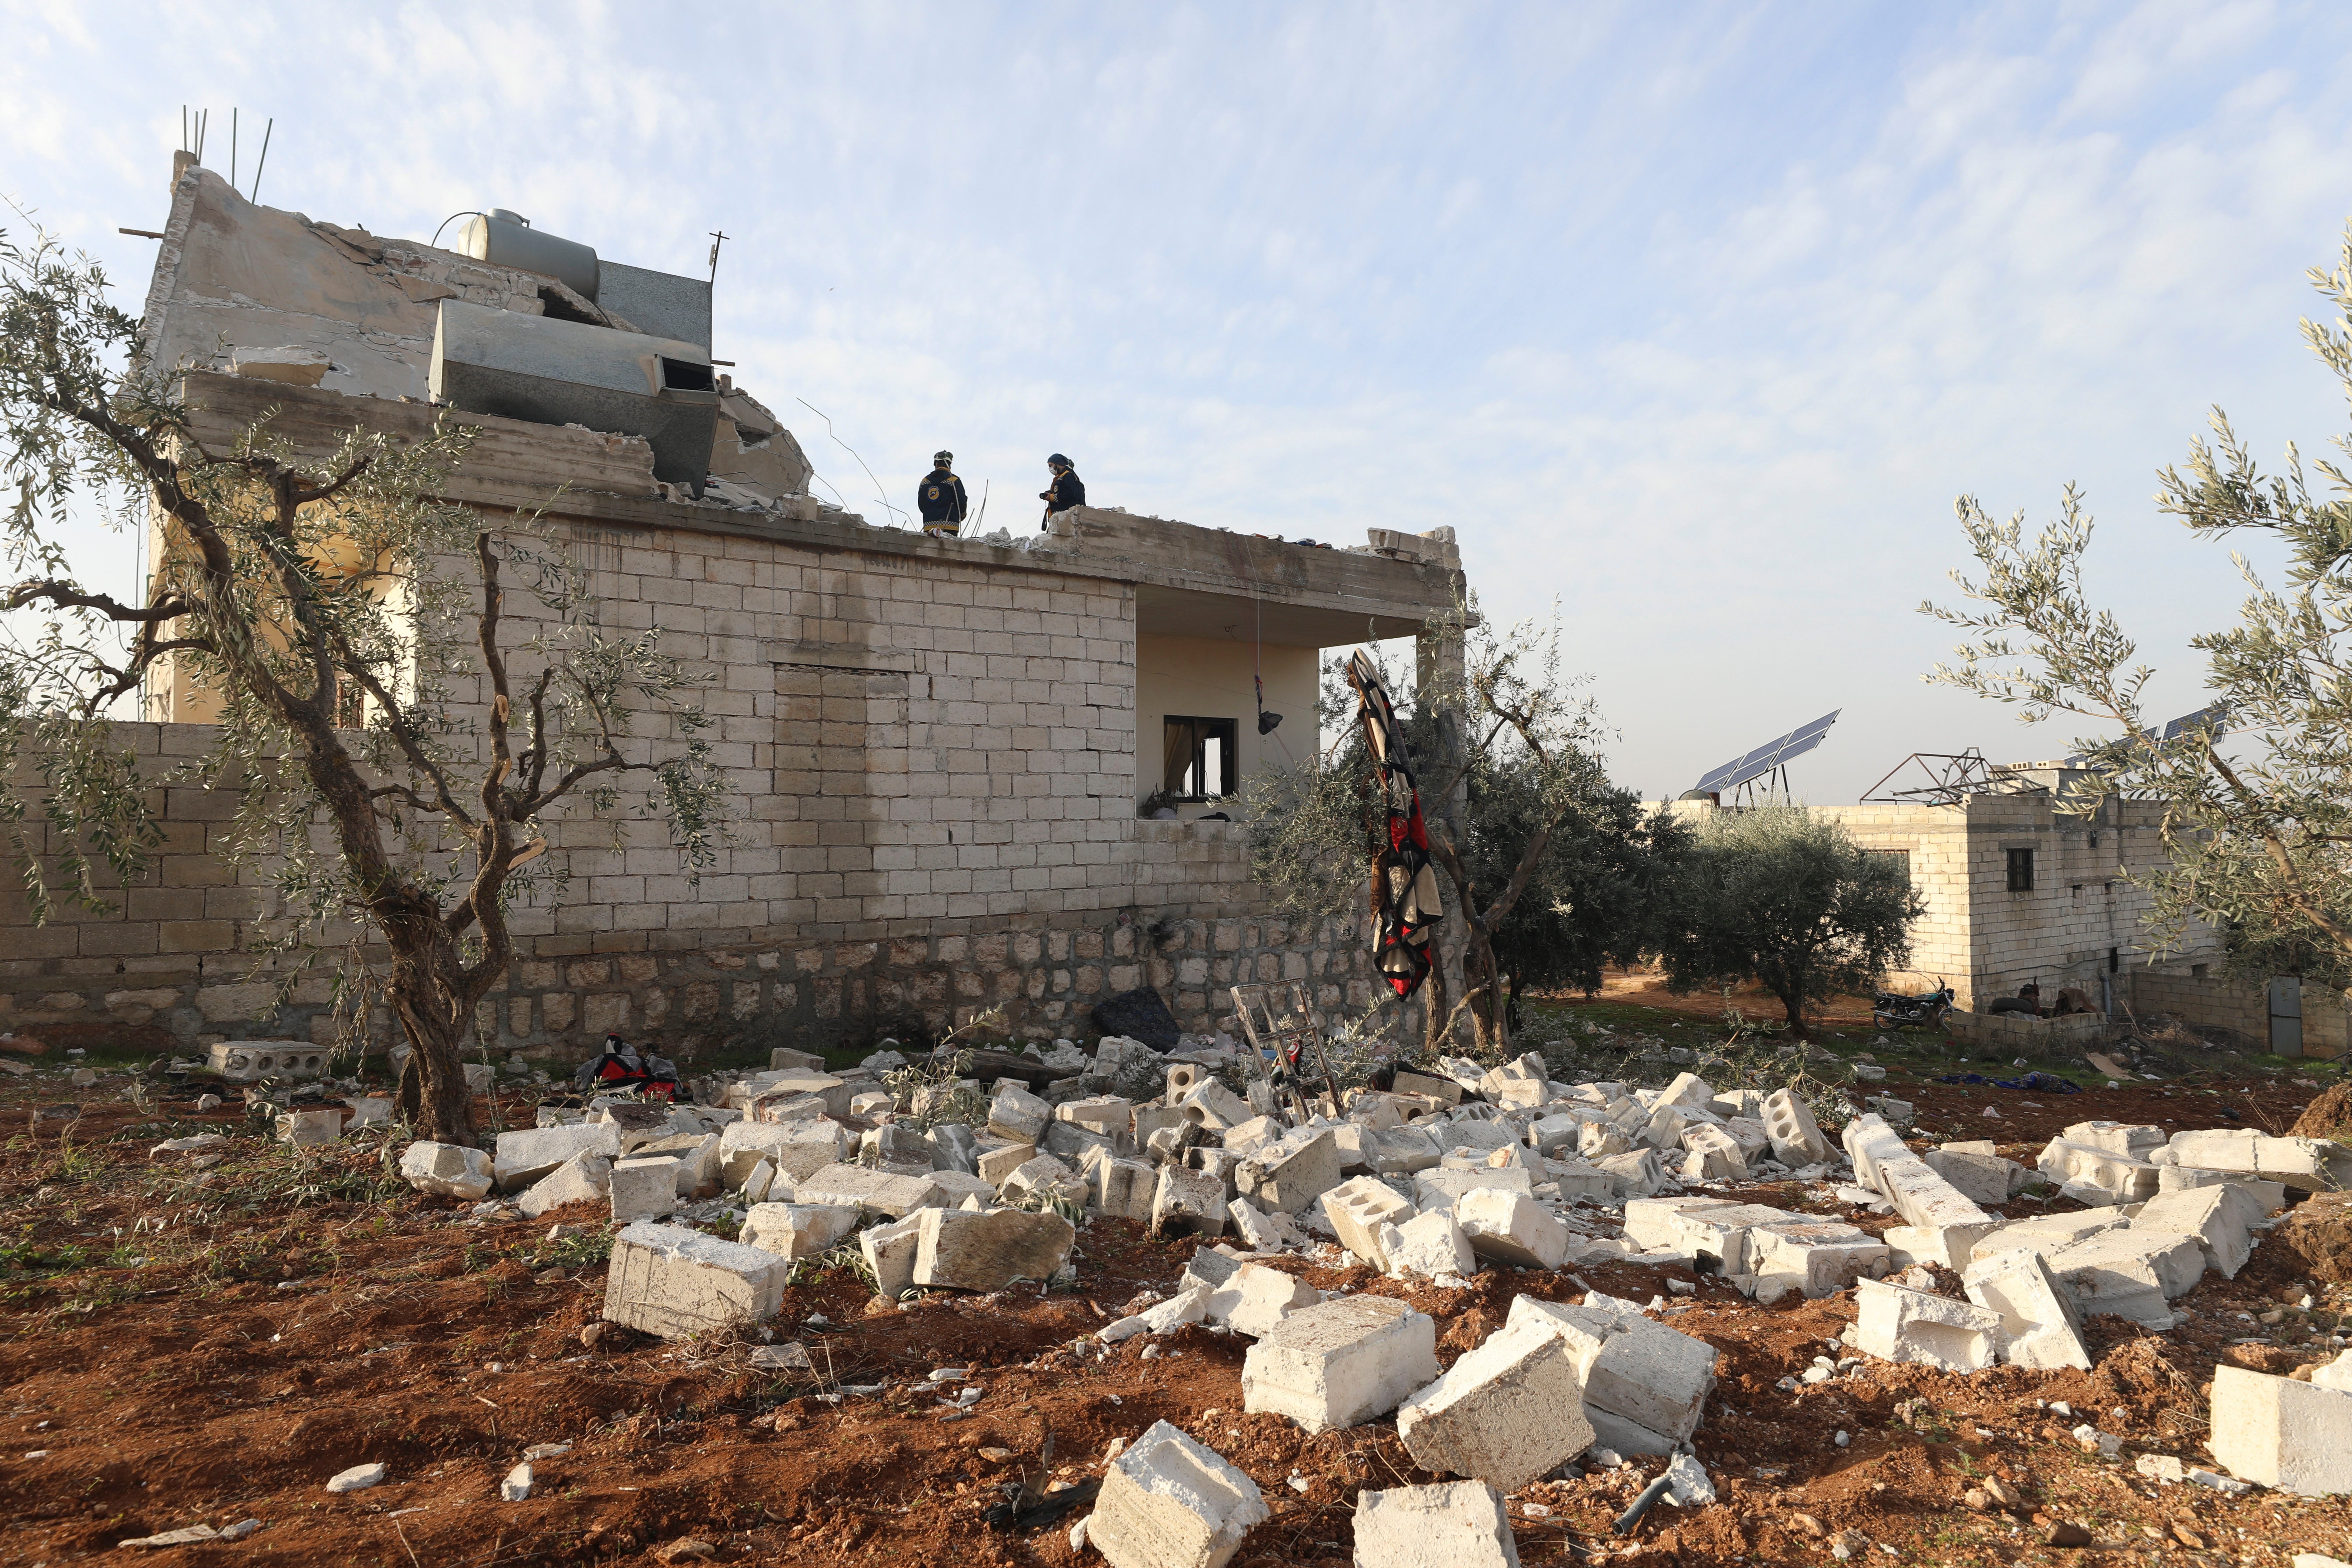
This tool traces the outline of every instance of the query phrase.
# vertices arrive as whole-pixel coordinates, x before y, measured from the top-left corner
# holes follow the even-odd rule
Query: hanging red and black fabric
[[[1360,648],[1350,657],[1345,676],[1359,698],[1359,712],[1381,790],[1383,823],[1375,828],[1369,900],[1376,963],[1384,980],[1399,998],[1410,997],[1426,978],[1433,962],[1431,937],[1444,912],[1426,827],[1405,741],[1391,697],[1377,667]]]

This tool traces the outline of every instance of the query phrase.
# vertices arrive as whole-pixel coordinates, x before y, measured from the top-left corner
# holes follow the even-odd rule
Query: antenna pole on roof
[[[715,285],[716,268],[721,247],[728,237],[721,231],[712,231],[710,237],[714,240],[709,254],[709,280]]]
[[[258,184],[264,168],[271,134],[274,130],[274,117],[270,117],[266,124],[265,138],[257,164],[256,177],[249,199],[257,205]]]

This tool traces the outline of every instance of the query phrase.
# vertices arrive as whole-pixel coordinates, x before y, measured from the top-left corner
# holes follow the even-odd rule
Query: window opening
[[[2034,887],[2033,849],[2027,847],[2007,849],[2007,889],[2012,892],[2032,891]]]
[[[1237,721],[1231,719],[1169,715],[1164,721],[1164,790],[1179,801],[1200,802],[1233,795],[1237,788]]]

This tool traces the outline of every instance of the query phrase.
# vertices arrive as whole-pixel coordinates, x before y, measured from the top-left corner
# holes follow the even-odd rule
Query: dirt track
[[[203,1126],[244,1134],[242,1116],[123,1101],[120,1077],[83,1090],[79,1120],[30,1120],[70,1092],[47,1072],[0,1081],[0,1130],[11,1154],[0,1188],[7,1341],[0,1354],[8,1445],[0,1457],[0,1563],[60,1563],[193,1522],[263,1521],[245,1542],[161,1551],[162,1563],[461,1564],[697,1561],[827,1563],[1076,1561],[1061,1522],[1021,1536],[995,1532],[981,1515],[1054,1437],[1055,1479],[1095,1479],[1106,1444],[1168,1418],[1252,1474],[1275,1511],[1234,1559],[1243,1565],[1347,1563],[1357,1490],[1423,1481],[1386,1423],[1307,1438],[1283,1418],[1239,1415],[1243,1341],[1195,1328],[1083,1358],[1066,1350],[1147,1285],[1166,1287],[1192,1250],[1099,1218],[1083,1233],[1076,1293],[928,1302],[869,1316],[864,1287],[843,1272],[796,1285],[774,1330],[812,1347],[823,1381],[751,1372],[750,1342],[673,1346],[614,1329],[584,1349],[603,1293],[593,1246],[547,1241],[548,1222],[489,1224],[383,1180],[379,1145],[362,1138],[305,1153],[245,1136],[207,1173],[147,1148]],[[1914,1563],[1989,1563],[2052,1556],[2033,1519],[2080,1521],[2109,1547],[2055,1554],[2084,1562],[2286,1563],[2295,1548],[2352,1555],[2352,1507],[2256,1494],[2242,1500],[2137,1477],[2136,1454],[2154,1450],[2201,1464],[2201,1386],[2221,1356],[2279,1372],[2322,1358],[2346,1293],[2313,1286],[2314,1312],[2282,1308],[2308,1286],[2271,1246],[2232,1283],[2208,1276],[2189,1326],[2159,1337],[2115,1319],[2093,1320],[2096,1372],[1949,1376],[1882,1363],[1784,1393],[1853,1316],[1850,1297],[1764,1309],[1690,1273],[1623,1264],[1571,1276],[1488,1270],[1455,1291],[1295,1265],[1314,1284],[1405,1295],[1437,1318],[1447,1363],[1497,1325],[1518,1290],[1572,1300],[1589,1287],[1643,1300],[1692,1287],[1673,1323],[1725,1352],[1697,1448],[1724,1493],[1715,1508],[1657,1510],[1629,1542],[1607,1525],[1660,1464],[1526,1489],[1511,1505],[1523,1562],[1579,1563],[1595,1552],[1692,1563],[1825,1562],[1828,1537],[1851,1529]],[[1914,1086],[1923,1125],[2024,1146],[2089,1116],[2211,1126],[2221,1107],[2265,1124],[2291,1117],[2308,1089],[2267,1081],[2063,1095]],[[526,1503],[497,1501],[499,1481],[528,1446],[567,1441]],[[921,1380],[934,1367],[971,1367],[985,1394],[972,1416],[954,1420]],[[2026,1518],[1970,1512],[1960,1498],[1986,1474],[2006,1479],[2030,1500]],[[2128,1439],[2120,1463],[2085,1455],[2067,1433],[2083,1420]],[[392,1468],[382,1487],[331,1497],[328,1476],[374,1459]],[[824,1401],[824,1389],[884,1382],[887,1393]],[[1760,1188],[1756,1196],[1793,1207],[1799,1189]]]

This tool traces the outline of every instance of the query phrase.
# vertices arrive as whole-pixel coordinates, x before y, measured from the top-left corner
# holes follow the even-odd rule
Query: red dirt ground
[[[1284,1418],[1239,1414],[1243,1341],[1196,1328],[1086,1355],[1067,1349],[1148,1285],[1165,1289],[1192,1249],[1101,1219],[1083,1232],[1076,1292],[945,1300],[870,1314],[856,1279],[837,1271],[793,1287],[773,1331],[810,1345],[825,1379],[752,1372],[749,1341],[673,1345],[615,1329],[583,1347],[602,1302],[603,1267],[547,1238],[548,1223],[471,1224],[467,1209],[384,1180],[381,1144],[363,1138],[306,1152],[241,1136],[227,1162],[201,1173],[150,1145],[207,1126],[244,1133],[235,1105],[201,1115],[184,1099],[132,1105],[121,1075],[76,1092],[51,1071],[0,1080],[0,1283],[10,1337],[0,1347],[0,1563],[59,1563],[193,1522],[263,1521],[243,1543],[161,1550],[147,1562],[482,1567],[520,1563],[1075,1563],[1063,1522],[1023,1535],[992,1532],[981,1515],[1054,1439],[1054,1479],[1097,1478],[1106,1445],[1170,1419],[1248,1471],[1274,1510],[1234,1559],[1244,1568],[1347,1563],[1356,1491],[1424,1481],[1385,1422],[1308,1438]],[[1835,1348],[1852,1298],[1762,1307],[1686,1272],[1622,1264],[1562,1276],[1490,1269],[1457,1290],[1289,1264],[1316,1285],[1406,1296],[1437,1318],[1447,1363],[1499,1325],[1516,1291],[1574,1300],[1589,1288],[1684,1307],[1671,1321],[1725,1352],[1697,1447],[1723,1500],[1685,1513],[1663,1505],[1629,1538],[1608,1524],[1660,1464],[1528,1487],[1511,1503],[1525,1563],[1819,1563],[1845,1530],[1918,1563],[2279,1563],[2300,1549],[2352,1557],[2352,1506],[2258,1493],[2241,1500],[2134,1474],[2141,1451],[2203,1464],[2203,1386],[2221,1358],[2283,1372],[2320,1359],[2352,1292],[2298,1279],[2274,1245],[2232,1282],[2208,1276],[2187,1326],[2159,1336],[2114,1319],[2095,1319],[2095,1372],[1951,1376],[1881,1363],[1788,1394],[1776,1385]],[[2061,1097],[1910,1086],[1896,1073],[1885,1087],[1917,1103],[1922,1123],[1993,1136],[2012,1152],[2090,1116],[2210,1126],[2225,1107],[2265,1126],[2295,1114],[2294,1092],[2268,1082],[2147,1087]],[[971,1367],[986,1395],[964,1420],[907,1384],[937,1366]],[[530,1501],[498,1501],[499,1480],[531,1444],[574,1445],[538,1466]],[[2022,1514],[1971,1511],[1962,1497],[1988,1475],[2017,1488]],[[2084,1454],[2067,1432],[2083,1420],[2127,1438],[2120,1463]],[[331,1497],[328,1476],[377,1459],[392,1467],[385,1485]],[[2042,1547],[2050,1521],[2082,1522],[2098,1543],[2080,1552]],[[888,1394],[824,1402],[825,1388],[888,1380]],[[76,1097],[79,1118],[34,1121],[35,1109]]]

